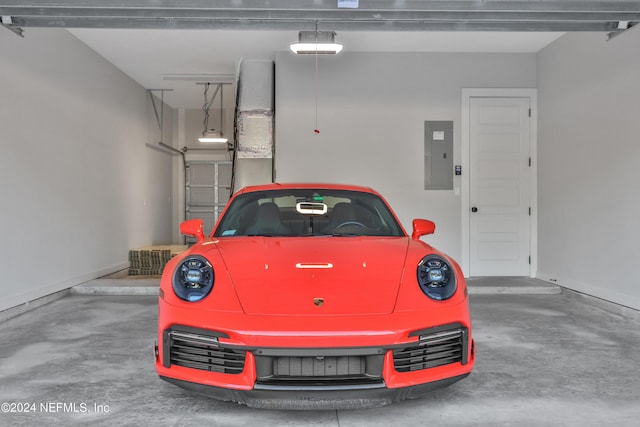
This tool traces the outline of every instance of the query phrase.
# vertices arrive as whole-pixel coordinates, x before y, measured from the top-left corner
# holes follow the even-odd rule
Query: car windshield
[[[245,193],[236,197],[226,211],[213,234],[217,237],[236,236],[319,236],[323,235],[344,236],[404,236],[404,232],[383,200],[375,194],[355,191],[319,189],[282,189]]]

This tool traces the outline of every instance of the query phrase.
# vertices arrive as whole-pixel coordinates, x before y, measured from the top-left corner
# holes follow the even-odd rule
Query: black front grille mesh
[[[207,371],[231,374],[239,374],[244,370],[245,358],[245,352],[223,347],[215,338],[195,334],[173,331],[169,334],[170,342],[170,364],[180,366]]]
[[[365,358],[356,356],[339,356],[337,357],[277,357],[273,358],[273,375],[276,377],[321,377],[325,378],[351,376],[356,375],[364,375],[366,368]]]
[[[432,368],[446,365],[458,362],[464,362],[464,358],[466,346],[466,329],[461,328],[431,332],[420,336],[420,340],[408,347],[397,349],[393,351],[395,369],[399,372],[407,372]]]

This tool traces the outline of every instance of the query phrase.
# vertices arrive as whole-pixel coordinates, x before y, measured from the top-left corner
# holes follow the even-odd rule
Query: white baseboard
[[[39,307],[64,297],[70,294],[70,290],[66,289],[61,291],[50,294],[11,308],[6,309],[0,312],[0,323],[1,323],[9,319],[20,315],[35,309]]]
[[[71,287],[119,271],[128,267],[128,262],[126,262],[95,271],[82,274],[67,279],[37,287],[30,288],[20,293],[8,296],[0,301],[0,321],[4,320],[32,309],[66,295]],[[4,312],[18,313],[6,317],[9,313]],[[47,298],[51,296],[52,299]]]
[[[596,287],[592,285],[569,279],[560,278],[543,272],[538,272],[536,278],[559,286],[563,289],[563,293],[580,299],[584,302],[603,309],[626,317],[640,320],[640,298],[628,296],[612,290],[609,287],[605,289]]]

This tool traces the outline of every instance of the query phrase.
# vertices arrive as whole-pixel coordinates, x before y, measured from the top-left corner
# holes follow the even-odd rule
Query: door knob
[[[476,207],[472,207],[471,210],[474,214],[475,213],[478,211],[478,208]]]

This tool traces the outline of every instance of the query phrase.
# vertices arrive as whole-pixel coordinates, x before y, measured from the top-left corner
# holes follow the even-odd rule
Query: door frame
[[[537,234],[538,225],[537,216],[537,128],[537,89],[533,88],[462,88],[461,117],[461,164],[462,168],[461,191],[461,235],[462,239],[461,246],[462,250],[461,267],[464,273],[465,277],[469,277],[470,258],[470,145],[470,99],[480,97],[507,98],[512,97],[529,98],[531,107],[530,138],[530,155],[531,159],[530,178],[531,217],[530,226],[530,246],[531,262],[529,272],[529,277],[534,278],[537,272],[537,249],[538,245]]]

